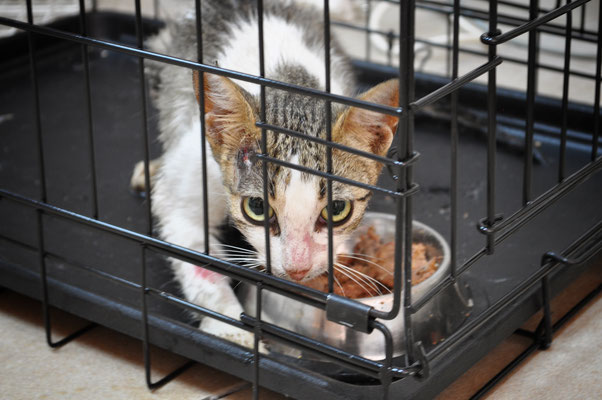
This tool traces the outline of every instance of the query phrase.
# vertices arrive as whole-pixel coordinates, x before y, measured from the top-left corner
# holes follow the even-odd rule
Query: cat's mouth
[[[292,272],[294,273],[289,273],[287,274],[291,280],[298,282],[299,282],[303,281],[306,275],[306,273]]]
[[[304,270],[285,271],[282,276],[286,279],[296,283],[303,283],[308,282],[325,273],[327,269],[325,268],[313,268],[309,268]]]

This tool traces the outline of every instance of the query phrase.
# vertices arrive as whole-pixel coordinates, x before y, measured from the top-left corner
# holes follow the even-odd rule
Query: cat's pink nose
[[[308,268],[304,269],[296,269],[288,271],[287,272],[288,274],[293,280],[298,281],[302,280],[307,274],[311,268]]]

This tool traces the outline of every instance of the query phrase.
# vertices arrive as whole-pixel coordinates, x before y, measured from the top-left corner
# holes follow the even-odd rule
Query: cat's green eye
[[[336,200],[332,202],[332,220],[333,224],[338,225],[344,223],[348,218],[351,214],[352,208],[352,202],[349,200]],[[321,212],[321,217],[325,222],[328,221],[328,207],[324,207]]]
[[[264,220],[264,203],[262,198],[258,197],[247,197],[243,199],[241,206],[244,216],[251,222],[257,224],[261,224]],[[274,211],[272,207],[270,207],[269,212],[269,219],[273,218],[274,214]]]

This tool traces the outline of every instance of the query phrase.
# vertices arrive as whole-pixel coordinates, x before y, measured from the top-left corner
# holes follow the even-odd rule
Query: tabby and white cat
[[[227,220],[231,221],[257,252],[233,250],[234,259],[250,267],[263,266],[265,255],[262,164],[251,162],[253,154],[260,152],[261,131],[254,125],[259,119],[259,86],[206,73],[203,84],[191,70],[154,62],[148,69],[157,86],[154,101],[159,113],[160,138],[164,151],[152,186],[153,210],[163,240],[204,252],[203,220],[200,137],[200,116],[196,97],[200,94],[199,85],[204,84],[207,140],[210,146],[207,156],[208,199],[211,254],[223,257],[228,247],[219,243],[219,227]],[[271,262],[273,274],[295,281],[310,279],[327,270],[328,258],[326,180],[320,177],[270,164],[268,168]],[[321,11],[287,1],[264,1],[265,74],[268,78],[322,90],[325,86],[323,26]],[[356,108],[333,105],[332,121],[325,120],[325,102],[304,96],[266,87],[266,122],[324,139],[327,124],[331,124],[333,141],[384,156],[390,145],[398,118]],[[259,60],[256,2],[247,0],[202,1],[204,63],[259,76]],[[172,258],[172,268],[185,296],[189,301],[238,319],[242,309],[226,277]],[[333,242],[335,251],[361,221],[371,193],[365,189],[333,182]],[[268,131],[267,148],[269,155],[296,164],[322,171],[326,170],[325,146]],[[151,50],[196,60],[195,18],[193,13],[161,30],[150,42]],[[333,149],[333,170],[336,175],[371,184],[376,182],[382,165],[371,160]],[[333,39],[331,51],[332,92],[347,95],[354,89],[354,82],[348,60]],[[210,318],[204,318],[199,329],[246,346],[252,346],[252,335]],[[362,100],[393,106],[398,105],[398,81],[394,80],[379,85],[359,96]]]

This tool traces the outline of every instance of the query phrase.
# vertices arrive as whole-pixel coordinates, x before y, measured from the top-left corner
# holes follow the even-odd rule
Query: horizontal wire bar
[[[166,301],[183,307],[209,317],[245,330],[252,330],[246,325],[235,319],[197,305],[186,300],[155,288],[147,287],[146,292],[159,297]],[[50,252],[45,252],[45,256],[60,262],[65,263],[80,270],[90,273],[99,277],[132,289],[140,290],[143,287],[139,284],[98,269],[94,267],[91,267],[69,258]],[[0,234],[0,239],[4,240],[32,251],[39,251],[34,247]]]
[[[299,138],[340,150],[354,154],[380,162],[384,164],[404,167],[415,163],[419,157],[419,153],[415,153],[412,157],[407,160],[401,161],[394,160],[386,157],[381,156],[337,143],[338,142],[330,142],[324,139],[318,137],[310,136],[306,134],[278,126],[260,122],[254,124],[258,127],[268,129],[278,133]]]
[[[558,199],[568,193],[574,188],[584,182],[596,173],[602,168],[602,157],[598,157],[595,161],[589,163],[571,175],[563,181],[557,184],[520,209],[509,217],[500,221],[500,222],[491,226],[487,226],[482,222],[478,224],[478,231],[484,234],[493,234],[508,229],[516,230],[515,223],[518,219],[518,226],[522,226],[527,220],[537,215],[551,205]]]
[[[284,289],[281,293],[288,297],[305,302],[307,297],[311,298],[323,308],[325,307],[327,294],[275,276],[266,274],[202,253],[135,232],[124,228],[87,217],[83,215],[26,197],[0,188],[0,196],[51,214],[125,238],[146,246],[150,249],[184,261],[198,265],[215,272],[252,284],[262,282],[268,290]]]
[[[529,10],[530,7],[527,5],[518,3],[510,2],[512,1],[497,0],[497,4],[511,7],[518,8],[522,10]],[[537,9],[539,13],[545,13],[551,11],[551,9],[541,8],[543,7],[538,7]],[[484,3],[488,2],[490,0],[480,0]]]
[[[502,44],[512,39],[536,28],[554,19],[559,17],[584,4],[591,0],[577,0],[553,10],[518,27],[500,35],[491,35],[491,33],[486,33],[481,36],[481,42],[487,45],[497,45]]]
[[[447,49],[451,50],[453,48],[450,44],[434,42],[426,39],[415,38],[415,42],[443,49]],[[486,58],[487,58],[489,53],[469,48],[459,47],[459,52],[469,54],[480,56]],[[548,64],[542,63],[536,63],[537,68],[561,73],[565,72],[563,68]],[[569,70],[569,74],[575,76],[587,79],[595,79],[595,75],[581,71],[573,70]],[[503,55],[503,61],[523,65],[527,65],[527,61],[506,55]],[[365,29],[357,26],[351,25],[347,28],[362,31]],[[358,62],[356,59],[354,62]]]
[[[452,6],[448,3],[442,3],[430,0],[422,0],[421,7],[432,11],[441,12],[448,14],[452,14]],[[489,12],[487,11],[463,6],[460,11],[460,15],[467,17],[488,21],[489,19]],[[550,24],[538,26],[535,28],[540,32],[551,34],[564,37],[565,33],[565,26],[563,25]],[[524,19],[502,14],[498,15],[498,23],[503,25],[520,26],[530,22],[528,20]],[[579,30],[575,29],[573,32],[573,39],[576,39],[593,43],[597,43],[597,33],[592,31]],[[440,8],[450,10],[445,12]]]
[[[334,26],[347,29],[359,31],[370,34],[375,34],[387,38],[399,39],[399,34],[391,31],[384,31],[377,29],[356,25],[347,22],[338,21],[330,23]],[[443,4],[435,2],[423,2],[423,4],[417,3],[415,7],[447,15],[450,15],[454,12],[451,4]],[[476,9],[463,6],[460,10],[460,15],[488,21],[488,12],[483,10]],[[499,15],[500,23],[505,25],[520,26],[530,21],[513,16]],[[546,25],[548,26],[538,27],[539,31],[559,36],[564,36],[564,26],[560,25]],[[588,31],[582,32],[576,28],[573,31],[577,39],[592,42],[596,42],[596,33],[592,31]],[[550,13],[550,10],[542,10],[542,12]],[[416,39],[417,43],[420,40]]]
[[[381,368],[381,364],[354,355],[352,356],[357,357],[358,363],[352,363],[346,362],[350,354],[331,346],[326,345],[328,348],[328,353],[311,345],[312,339],[296,334],[292,337],[286,334],[272,333],[270,336],[279,341],[296,345],[317,354],[328,357],[333,357],[339,360],[346,361],[342,364],[351,367],[358,366],[361,368],[353,368],[361,372],[376,378],[379,376],[377,370]],[[216,319],[220,321],[241,329],[252,332],[253,327],[240,321],[197,305],[167,292],[150,287],[147,287],[146,292],[168,302],[199,313],[204,316]],[[123,285],[133,289],[141,290],[141,285],[100,270],[87,266],[76,261],[59,255],[47,252],[46,256],[68,264],[78,269],[91,273],[100,277]],[[399,377],[411,375],[418,371],[417,366],[408,368],[392,367],[393,376]],[[37,251],[37,248],[0,234],[0,239],[4,240],[32,251]],[[333,351],[343,354],[342,358],[338,356],[331,356],[329,353]],[[367,368],[360,365],[365,359],[372,368]]]
[[[566,194],[572,189],[587,179],[593,174],[592,169],[595,163],[590,163],[585,167],[576,172],[566,179],[562,184],[569,187],[544,203],[540,203],[542,198],[550,191],[543,194],[527,206],[523,207],[519,212],[521,212],[526,209],[529,211],[529,215],[522,214],[517,216],[518,212],[511,216],[512,220],[519,220],[517,224],[512,226],[506,231],[495,237],[494,245],[497,245],[501,243],[513,234],[520,227],[550,206],[558,199]],[[410,313],[416,313],[437,294],[451,285],[455,283],[455,280],[448,276],[431,289],[418,300],[413,303],[410,309]],[[458,268],[456,276],[460,276],[466,271],[482,257],[487,254],[487,249],[483,248],[477,252],[460,267]],[[596,161],[596,169],[602,168],[602,157]],[[536,209],[532,208],[539,207]]]
[[[98,269],[94,267],[88,266],[72,259],[53,253],[47,252],[46,251],[45,255],[52,259],[65,263],[69,264],[69,265],[102,278],[122,285],[130,288],[139,290],[143,287],[141,285],[131,281]]]
[[[373,373],[378,373],[383,366],[382,362],[374,361],[340,349],[275,325],[264,321],[260,321],[253,317],[243,314],[240,319],[250,327],[259,324],[261,328],[262,333],[273,338],[281,341],[285,341],[297,347],[334,358],[349,367],[353,368],[358,367],[362,368],[368,376],[379,377]],[[418,365],[408,368],[395,367],[395,376],[402,377],[412,375],[420,370]]]
[[[250,284],[262,283],[266,289],[315,307],[325,309],[326,299],[328,294],[275,276],[266,274],[202,253],[177,245],[170,243],[110,224],[45,203],[2,189],[0,189],[0,199],[4,197],[11,200],[51,214],[60,217],[116,235],[146,246],[149,249],[185,261]],[[373,308],[369,311],[372,317],[377,317],[376,312]]]
[[[369,102],[345,96],[325,92],[320,90],[260,77],[254,75],[213,66],[132,47],[114,42],[87,37],[78,34],[66,32],[51,28],[34,25],[0,16],[0,25],[4,25],[34,33],[51,36],[69,41],[106,49],[182,67],[214,74],[286,91],[324,99],[339,103],[379,112],[399,117],[402,113],[402,109]]]
[[[416,4],[416,8],[419,8],[448,15],[453,14],[453,9],[451,3],[442,3],[434,1],[428,1],[422,0]],[[343,28],[361,31],[367,33],[380,35],[386,37],[392,36],[395,40],[399,38],[399,34],[392,32],[388,32],[338,21],[332,23],[332,24]],[[463,6],[460,10],[460,15],[466,17],[478,19],[485,21],[489,20],[489,11]],[[572,30],[574,39],[595,43],[597,42],[597,33],[592,31],[582,30],[576,28]],[[529,22],[528,20],[508,15],[500,14],[498,17],[498,22],[503,25],[520,26]],[[553,24],[554,25],[545,25],[536,27],[538,31],[559,36],[564,36],[565,32],[565,26]],[[555,10],[540,10],[547,13]],[[525,9],[530,8],[526,5]],[[420,40],[416,39],[417,43]]]
[[[108,273],[108,272],[101,271],[93,267],[90,267],[79,262],[51,252],[46,251],[44,254],[45,257],[53,259],[60,262],[66,263],[76,268],[100,277],[123,285],[133,289],[140,289],[143,287],[138,284]],[[14,239],[4,235],[0,234],[0,239],[33,252],[39,251],[38,248]]]
[[[272,157],[261,154],[256,154],[253,156],[257,159],[263,160],[282,166],[326,178],[329,178],[335,181],[370,190],[377,191],[396,197],[406,197],[415,194],[418,190],[419,186],[415,184],[408,191],[399,192],[368,184],[342,177],[338,175],[327,173],[310,168],[285,161]]]
[[[498,56],[493,59],[493,60],[482,65],[476,68],[460,77],[453,80],[447,84],[417,100],[411,103],[410,106],[413,110],[417,110],[421,108],[429,105],[452,93],[453,91],[457,90],[471,81],[501,64],[503,60]]]
[[[196,312],[219,320],[242,329],[249,330],[247,326],[235,319],[202,307],[166,292],[147,286],[146,291],[151,294],[155,295],[171,303],[179,305]],[[45,252],[45,256],[67,264],[78,269],[119,284],[132,289],[140,290],[143,287],[139,284],[98,269],[94,267],[90,267],[72,259],[56,254],[49,252]],[[4,240],[33,251],[39,251],[34,247],[10,238],[0,234],[0,239]]]
[[[376,372],[378,367],[377,366],[370,368],[363,367],[355,363],[349,362],[345,359],[334,356],[324,353],[321,349],[317,349],[306,343],[308,343],[307,339],[303,337],[299,338],[291,338],[287,335],[269,331],[263,329],[263,321],[262,323],[262,335],[265,339],[277,341],[291,347],[298,348],[305,352],[325,357],[337,364],[358,372],[370,377],[378,379],[379,377],[379,372]],[[251,323],[257,319],[245,316],[243,318],[247,319],[248,323]],[[267,355],[262,355],[262,358],[271,358],[268,353]],[[281,362],[283,360],[279,358],[274,361]],[[298,364],[293,366],[299,368]],[[316,343],[323,344],[322,342],[318,342]]]
[[[521,296],[531,287],[539,283],[542,278],[552,273],[561,263],[559,262],[551,262],[539,268],[518,286],[509,292],[487,308],[487,310],[452,334],[447,340],[430,351],[427,356],[429,360],[433,360],[441,355],[452,346],[464,339],[494,316],[496,315],[515,299]],[[562,253],[569,258],[573,253],[578,252],[583,243],[585,243],[593,236],[596,231],[602,231],[602,223],[601,221],[576,240]],[[590,257],[602,249],[602,240],[598,240],[594,247],[596,251],[592,253],[591,249],[587,251]]]
[[[156,289],[147,286],[146,291],[148,294],[156,296],[168,302],[198,313],[205,317],[209,317],[241,329],[252,332],[253,329],[236,319],[190,302],[177,296],[175,296],[167,292]]]

